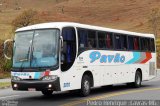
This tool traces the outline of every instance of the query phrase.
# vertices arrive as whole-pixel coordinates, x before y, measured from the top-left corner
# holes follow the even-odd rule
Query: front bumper
[[[54,81],[50,80],[50,81],[34,80],[27,80],[13,81],[14,80],[11,81],[13,90],[24,90],[25,91],[31,89],[35,89],[36,91],[49,90],[57,91],[61,91],[60,86],[60,79],[58,78]],[[17,84],[17,87],[14,87],[14,84]],[[49,84],[53,85],[51,86],[53,87],[49,87]]]

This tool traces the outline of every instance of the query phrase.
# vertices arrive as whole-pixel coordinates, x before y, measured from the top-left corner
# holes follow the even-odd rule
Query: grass
[[[9,78],[10,78],[10,72],[1,72],[0,70],[0,79]]]
[[[11,83],[9,82],[0,82],[0,89],[3,88],[11,86]]]

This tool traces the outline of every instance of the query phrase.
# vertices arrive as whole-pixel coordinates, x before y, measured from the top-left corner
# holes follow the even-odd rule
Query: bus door
[[[61,82],[62,80],[61,87],[66,90],[67,90],[71,89],[74,85],[76,75],[75,74],[76,68],[77,67],[73,66],[76,56],[77,49],[76,46],[76,36],[75,29],[72,27],[66,27],[62,29],[63,45],[63,46],[61,50],[61,69],[62,73]]]

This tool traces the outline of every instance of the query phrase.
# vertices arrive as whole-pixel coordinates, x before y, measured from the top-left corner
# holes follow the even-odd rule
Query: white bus
[[[41,91],[45,95],[51,95],[53,91],[63,91],[78,90],[84,96],[89,95],[91,88],[122,83],[126,83],[135,87],[140,87],[142,81],[153,79],[156,75],[156,61],[155,42],[155,38],[153,34],[145,34],[126,31],[107,28],[76,23],[68,22],[54,22],[52,23],[46,23],[29,26],[18,29],[15,33],[12,61],[13,61],[11,72],[12,79],[11,80],[13,90],[28,90]],[[7,40],[4,44],[6,48],[6,46],[8,41],[12,40]],[[5,57],[9,59],[9,58],[5,53]]]

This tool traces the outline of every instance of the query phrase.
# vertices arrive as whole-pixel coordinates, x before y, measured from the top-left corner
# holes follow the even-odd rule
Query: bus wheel
[[[138,70],[135,75],[135,81],[132,83],[127,83],[128,86],[132,86],[137,88],[141,86],[142,78],[142,76],[140,72]]]
[[[137,70],[135,77],[134,87],[138,87],[137,88],[141,86],[142,78],[142,76],[140,72],[138,71]]]
[[[84,97],[89,95],[90,93],[91,84],[90,77],[88,75],[84,75],[82,79],[81,88],[81,92],[80,92],[83,97],[84,95]]]
[[[41,91],[43,95],[47,96],[51,96],[53,92],[52,90],[44,90],[42,91]]]

